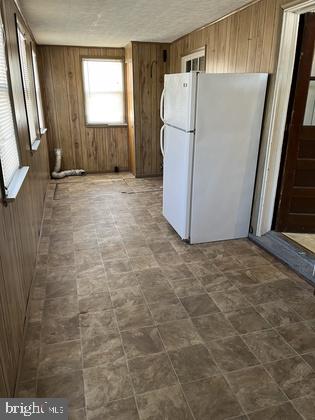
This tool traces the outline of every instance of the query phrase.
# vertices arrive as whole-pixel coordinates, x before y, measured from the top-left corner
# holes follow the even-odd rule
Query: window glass
[[[31,78],[32,73],[30,68],[30,64],[27,58],[27,46],[26,39],[24,35],[19,25],[17,29],[18,33],[18,37],[19,51],[21,67],[23,86],[26,107],[30,139],[32,145],[37,138],[35,123],[36,116],[35,111],[34,100],[31,87],[33,82]]]
[[[199,57],[199,71],[200,71],[204,72],[205,70],[205,56],[201,56],[203,57]]]
[[[13,115],[10,98],[9,89],[7,65],[6,59],[5,48],[4,29],[0,18],[0,24],[1,28],[0,33],[0,156],[3,179],[4,186],[8,187],[16,171],[20,166],[18,150],[14,125]]]
[[[191,66],[192,62],[193,61],[190,60],[186,61],[186,72],[190,72],[191,70]]]
[[[314,126],[315,124],[315,55],[314,53],[313,58],[311,73],[310,77],[308,93],[307,100],[304,117],[304,123],[302,123],[306,126]]]
[[[37,104],[37,109],[40,129],[42,130],[46,127],[45,126],[43,111],[42,99],[40,85],[38,69],[37,58],[35,51],[32,48],[32,55],[33,71],[34,75],[35,89]]]
[[[312,68],[311,73],[311,77],[315,77],[315,53],[313,57]]]
[[[306,108],[304,118],[304,125],[312,126],[315,125],[315,81],[311,80],[309,86]]]
[[[86,123],[91,125],[112,124],[125,124],[124,84],[124,72],[123,68],[124,64],[122,60],[92,59],[83,59],[83,80],[85,100],[85,107]]]
[[[192,70],[194,71],[198,71],[199,69],[198,65],[199,63],[198,58],[194,58],[192,61]]]

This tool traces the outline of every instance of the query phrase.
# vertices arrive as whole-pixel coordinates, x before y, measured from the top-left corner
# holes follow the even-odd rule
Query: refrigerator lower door
[[[194,137],[194,133],[188,133],[166,125],[164,133],[164,163],[163,186],[163,215],[183,240],[189,239],[190,225],[191,191],[192,179],[193,149]]]

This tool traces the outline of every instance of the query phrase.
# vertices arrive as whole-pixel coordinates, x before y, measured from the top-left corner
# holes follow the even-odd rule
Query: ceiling
[[[130,41],[143,41],[170,42],[191,31],[226,15],[242,6],[252,2],[252,0],[19,0],[20,7],[36,39],[39,44],[62,45],[123,47]]]

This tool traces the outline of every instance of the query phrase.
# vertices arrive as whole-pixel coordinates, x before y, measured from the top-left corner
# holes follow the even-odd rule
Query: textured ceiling
[[[19,0],[19,4],[38,43],[43,44],[88,46],[124,46],[130,41],[145,41],[170,42],[191,31],[223,16],[252,1],[253,0]]]

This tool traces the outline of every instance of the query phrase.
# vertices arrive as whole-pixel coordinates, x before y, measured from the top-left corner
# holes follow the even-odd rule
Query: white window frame
[[[30,149],[35,152],[38,148],[40,142],[38,133],[39,129],[36,125],[37,119],[37,111],[32,87],[34,86],[34,83],[32,71],[32,60],[29,56],[27,38],[24,30],[17,18],[16,20],[17,40],[18,44],[18,48],[20,64],[20,70],[22,82],[24,99],[26,113],[28,126]]]
[[[1,162],[1,152],[0,155],[0,178],[1,202],[6,206],[9,201],[15,200],[30,167],[21,167],[20,151],[19,149],[17,129],[15,112],[13,102],[12,90],[6,42],[6,35],[3,21],[0,10],[0,35],[2,38],[3,48],[2,52],[3,56],[6,75],[6,79],[4,87],[7,91],[9,102],[11,118],[11,122],[9,122],[11,131],[10,138],[14,142],[13,149],[14,158],[13,167],[8,181],[6,181],[4,177],[3,168]]]
[[[186,64],[187,62],[197,58],[198,59],[202,57],[204,57],[206,60],[206,49],[207,48],[203,47],[189,54],[182,57],[181,60],[181,71],[185,73],[186,71]],[[198,68],[197,71],[200,71]],[[206,66],[206,63],[205,64]]]
[[[44,134],[46,131],[44,114],[43,105],[42,95],[41,90],[39,74],[38,68],[37,55],[32,43],[31,44],[31,56],[32,68],[35,94],[38,123],[40,134]]]
[[[84,102],[84,109],[85,125],[88,127],[113,127],[117,126],[118,127],[127,125],[126,118],[126,95],[125,76],[124,59],[122,58],[95,57],[88,56],[82,56],[81,59],[82,82],[82,86]],[[85,85],[84,80],[84,61],[93,61],[116,62],[120,62],[122,66],[122,83],[123,89],[122,93],[123,97],[123,122],[116,122],[110,123],[112,122],[97,123],[89,122],[87,118],[86,97]]]

